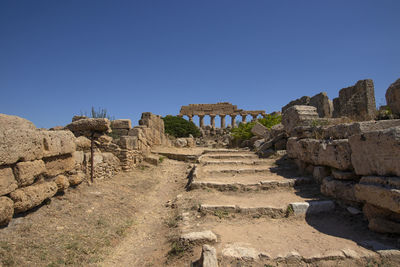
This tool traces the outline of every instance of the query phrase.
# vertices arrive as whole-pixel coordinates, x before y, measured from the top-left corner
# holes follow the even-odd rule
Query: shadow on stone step
[[[271,167],[270,170],[271,172],[281,176],[285,178],[292,179],[298,177],[301,175],[298,171],[298,169],[296,165],[293,160],[292,160],[286,157],[288,156],[283,156],[275,161],[275,162],[277,166],[275,167]]]
[[[363,218],[361,214],[357,215],[351,215],[344,210],[338,208],[332,212],[313,215],[306,215],[305,219],[307,223],[318,231],[325,234],[350,240],[367,249],[373,251],[384,250],[399,249],[399,245],[398,240],[399,236],[395,235],[381,234],[370,231],[367,223]]]

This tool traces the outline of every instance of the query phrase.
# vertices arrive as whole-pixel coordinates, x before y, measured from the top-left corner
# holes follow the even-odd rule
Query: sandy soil
[[[188,164],[181,162],[165,159],[160,166],[139,167],[131,172],[121,173],[109,180],[96,181],[93,185],[82,184],[75,188],[71,188],[63,195],[58,195],[38,208],[14,218],[8,227],[0,228],[0,266],[149,266],[164,266],[168,258],[167,254],[170,249],[169,235],[175,230],[175,226],[167,223],[176,213],[171,207],[166,207],[165,203],[178,195],[186,183],[187,169]]]

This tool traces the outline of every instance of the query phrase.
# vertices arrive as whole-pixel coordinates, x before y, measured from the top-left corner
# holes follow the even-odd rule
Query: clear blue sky
[[[50,127],[69,123],[73,115],[90,110],[91,106],[106,108],[116,118],[130,118],[135,125],[142,112],[149,111],[160,115],[177,114],[182,104],[228,101],[244,109],[265,109],[268,113],[279,109],[293,99],[326,91],[331,99],[337,96],[340,89],[354,84],[357,80],[369,78],[374,79],[377,104],[383,104],[385,91],[390,84],[400,77],[400,1],[396,0],[275,1],[259,0],[243,1],[227,0],[152,0],[132,1],[71,0],[43,1],[1,0],[0,8],[0,113],[13,114],[29,119],[38,127]]]

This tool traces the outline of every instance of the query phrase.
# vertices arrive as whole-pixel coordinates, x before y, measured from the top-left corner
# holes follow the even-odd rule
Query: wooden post
[[[91,138],[91,183],[93,183],[94,173],[94,133],[92,133]]]

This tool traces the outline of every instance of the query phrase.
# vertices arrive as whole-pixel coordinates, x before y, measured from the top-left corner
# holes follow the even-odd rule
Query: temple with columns
[[[193,122],[193,117],[198,115],[199,119],[199,126],[200,128],[204,127],[204,116],[210,116],[210,123],[212,127],[215,127],[215,117],[219,115],[221,123],[221,128],[225,128],[225,117],[230,115],[231,119],[231,126],[234,127],[236,126],[236,116],[242,116],[242,122],[246,122],[247,116],[250,115],[252,116],[252,121],[256,120],[259,115],[263,116],[267,115],[264,110],[255,110],[247,111],[249,110],[238,109],[236,105],[232,105],[231,103],[227,102],[220,102],[222,103],[210,104],[190,104],[187,106],[182,106],[179,115],[180,117],[187,116],[189,121]]]

